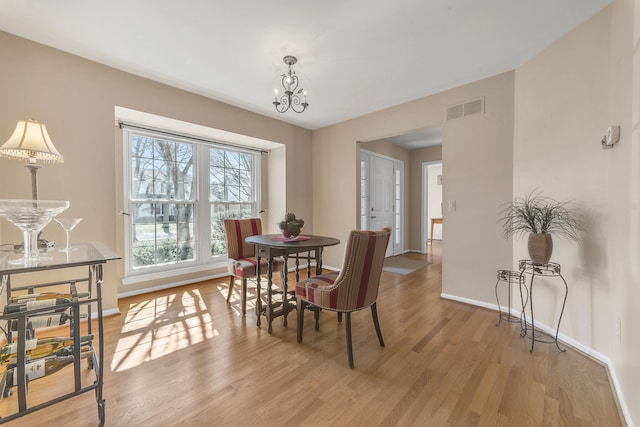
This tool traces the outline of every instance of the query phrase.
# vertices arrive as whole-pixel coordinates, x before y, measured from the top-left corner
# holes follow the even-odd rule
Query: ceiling
[[[440,145],[442,144],[442,129],[438,127],[415,131],[404,134],[384,138],[385,141],[389,142],[402,147],[408,150],[423,148]]]
[[[0,29],[110,66],[313,130],[516,68],[537,53],[608,4],[611,0],[273,0],[109,0],[0,0]],[[298,56],[298,64],[294,68],[308,94],[309,108],[303,113],[277,113],[271,103],[285,66],[281,59],[286,55]]]

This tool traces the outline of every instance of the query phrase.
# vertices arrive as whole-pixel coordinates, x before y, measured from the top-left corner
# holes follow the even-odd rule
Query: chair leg
[[[228,293],[226,301],[228,302],[230,301],[230,297],[235,283],[235,276],[231,275],[233,276],[230,276],[230,280],[229,284]]]
[[[247,279],[245,278],[243,279],[242,280],[242,294],[241,298],[242,310],[242,315],[246,317],[246,310],[247,290]]]
[[[376,303],[374,303],[371,307],[371,309],[373,320],[377,335],[379,340],[380,346],[384,347],[384,342],[382,337],[381,330],[379,324],[377,312]]]
[[[337,315],[337,319],[338,323],[341,323],[342,321],[342,312],[338,312]]]
[[[347,347],[348,355],[349,367],[353,369],[354,368],[353,353],[352,343],[351,324],[351,319],[350,312],[345,312],[346,324],[346,331]]]
[[[297,299],[297,342],[300,343],[302,342],[303,331],[304,317],[304,304],[305,304],[301,299]]]
[[[320,308],[316,306],[313,306],[314,315],[315,325],[315,330],[318,331],[319,331],[319,324],[320,312]]]

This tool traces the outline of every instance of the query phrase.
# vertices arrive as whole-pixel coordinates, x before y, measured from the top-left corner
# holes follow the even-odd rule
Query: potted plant
[[[523,198],[517,198],[504,206],[501,212],[501,221],[503,225],[503,230],[506,237],[514,236],[519,237],[528,233],[528,249],[530,258],[533,264],[547,264],[550,260],[553,248],[552,234],[575,242],[579,241],[579,232],[583,230],[579,220],[579,216],[575,205],[570,202],[559,202],[553,199],[536,194],[531,194]]]

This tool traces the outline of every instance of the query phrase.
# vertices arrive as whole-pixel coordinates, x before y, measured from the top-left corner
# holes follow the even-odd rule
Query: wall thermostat
[[[602,139],[601,144],[603,149],[611,148],[619,141],[620,137],[620,126],[611,126],[606,130],[605,135]]]

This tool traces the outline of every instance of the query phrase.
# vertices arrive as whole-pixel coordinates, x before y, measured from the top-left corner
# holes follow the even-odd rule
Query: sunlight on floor
[[[130,305],[113,357],[111,367],[112,371],[123,371],[137,366],[147,361],[154,360],[176,351],[201,342],[220,334],[212,325],[212,319],[198,289],[196,289],[148,300]]]
[[[236,314],[241,316],[242,311],[241,286],[241,281],[237,280],[230,297],[229,301],[230,307]],[[248,313],[256,310],[255,305],[257,301],[257,283],[254,277],[248,280],[247,292],[246,309]],[[218,289],[222,297],[226,300],[228,291],[228,286],[218,286]],[[262,287],[263,293],[266,293],[265,289],[266,285],[265,281],[262,281]],[[263,304],[267,302],[263,296]],[[277,286],[276,281],[273,285]]]

